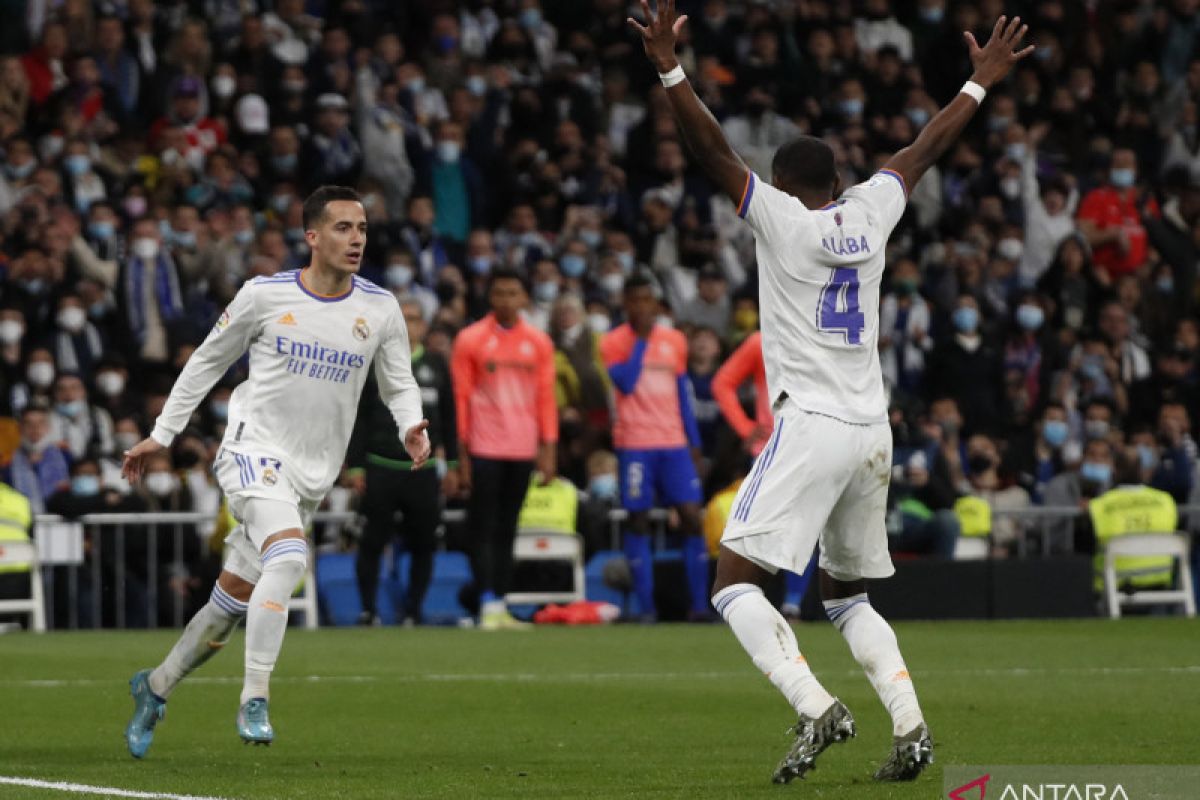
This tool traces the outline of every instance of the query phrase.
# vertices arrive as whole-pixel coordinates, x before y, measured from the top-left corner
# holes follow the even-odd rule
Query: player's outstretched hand
[[[421,422],[409,428],[405,435],[404,444],[406,450],[412,460],[412,469],[419,469],[427,462],[431,453],[431,445],[426,431],[430,423],[424,418]]]
[[[658,0],[656,12],[652,14],[647,0],[640,0],[642,11],[647,23],[644,27],[631,17],[626,22],[641,35],[647,57],[660,73],[668,72],[678,65],[675,53],[675,44],[680,30],[687,19],[686,15],[676,17],[675,0]]]
[[[122,475],[131,485],[140,481],[144,468],[144,463],[147,457],[165,449],[161,444],[151,438],[147,437],[132,448],[125,451],[122,466]]]
[[[1009,19],[1002,15],[997,21],[986,45],[981,48],[971,32],[964,33],[974,71],[971,80],[988,90],[1005,78],[1015,64],[1030,55],[1036,49],[1031,45],[1021,50],[1016,50],[1028,29],[1028,25],[1022,24],[1019,16]]]

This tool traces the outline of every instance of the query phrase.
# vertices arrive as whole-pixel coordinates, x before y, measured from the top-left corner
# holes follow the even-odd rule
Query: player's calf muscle
[[[222,571],[218,577],[217,584],[229,595],[242,602],[248,602],[254,588],[254,584],[247,581],[231,572],[226,571]]]

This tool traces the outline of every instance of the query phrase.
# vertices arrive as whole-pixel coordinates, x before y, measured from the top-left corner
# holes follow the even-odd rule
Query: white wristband
[[[686,80],[686,76],[681,66],[678,65],[667,73],[659,73],[660,80],[665,88],[670,88]]]
[[[986,94],[986,90],[980,84],[968,80],[959,91],[972,97],[978,104],[982,104]]]

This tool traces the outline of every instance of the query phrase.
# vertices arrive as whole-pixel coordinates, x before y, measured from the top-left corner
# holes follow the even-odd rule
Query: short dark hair
[[[785,144],[776,151],[772,163],[773,178],[794,189],[832,193],[837,177],[836,166],[832,148],[820,138],[807,135],[803,135]]]
[[[486,291],[489,296],[495,283],[500,280],[514,280],[520,283],[523,289],[528,293],[529,287],[525,275],[516,269],[506,266],[500,266],[492,269],[488,274]]]
[[[624,282],[624,291],[628,293],[635,289],[647,287],[654,291],[658,288],[655,280],[650,274],[643,270],[639,270],[631,274]]]
[[[353,188],[333,185],[323,185],[310,194],[303,203],[302,224],[305,230],[312,229],[321,219],[324,215],[326,207],[330,202],[339,201],[348,201],[361,202],[360,196]]]

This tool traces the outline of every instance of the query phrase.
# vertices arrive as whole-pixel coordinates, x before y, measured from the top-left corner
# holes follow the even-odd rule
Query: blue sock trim
[[[742,596],[755,593],[762,594],[762,590],[758,587],[753,585],[746,584],[744,585],[732,586],[728,587],[717,594],[712,600],[714,609],[724,618],[733,601]]]
[[[214,584],[210,599],[216,606],[232,616],[243,616],[247,613],[248,604],[238,600],[221,588],[219,584]]]
[[[276,542],[266,549],[262,557],[262,561],[264,565],[273,559],[285,554],[296,553],[307,557],[307,544],[304,540],[292,538],[288,538]]]
[[[869,604],[869,600],[865,594],[861,594],[848,598],[824,602],[826,613],[830,620],[836,624],[838,621],[843,619],[850,609],[862,604]]]

